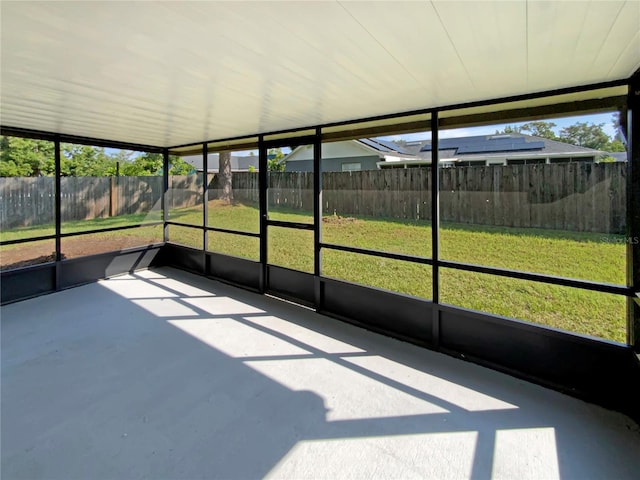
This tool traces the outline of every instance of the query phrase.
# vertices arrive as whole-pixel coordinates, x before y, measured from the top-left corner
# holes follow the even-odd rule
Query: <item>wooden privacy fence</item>
[[[516,227],[524,227],[624,234],[626,219],[626,163],[571,163],[557,164],[470,167],[445,168],[440,170],[440,186],[441,220],[445,222]],[[323,172],[323,213],[327,215],[380,217],[400,219],[429,220],[431,216],[431,177],[429,168],[411,168],[346,172]],[[280,206],[296,210],[313,211],[313,175],[305,172],[270,173],[268,198],[270,208]],[[257,173],[234,173],[233,183],[235,200],[258,202]]]
[[[130,214],[143,214],[161,210],[162,186],[162,176],[146,176],[142,177],[61,177],[61,218],[63,222],[109,217]],[[42,225],[55,223],[55,183],[53,177],[12,177],[0,179],[0,229],[6,229]],[[202,200],[201,193],[202,185],[201,176],[187,176],[171,177],[170,189],[167,195],[168,207],[173,209],[191,206]]]
[[[55,189],[54,179],[50,177],[11,177],[7,178],[0,178],[0,229],[41,225],[54,223],[55,219],[54,195]]]
[[[572,163],[566,164],[463,167],[440,169],[441,220],[445,222],[515,227],[524,227],[610,233],[625,233],[626,163]],[[356,216],[420,220],[429,220],[431,216],[431,181],[429,168],[413,168],[347,172],[323,172],[323,211],[325,215]],[[161,209],[162,177],[63,177],[61,181],[62,221],[79,220],[156,211]],[[0,229],[54,223],[54,179],[49,177],[34,178],[0,178]],[[269,172],[268,207],[313,212],[313,174],[305,172]],[[202,202],[202,175],[171,176],[169,191],[166,198],[168,208],[175,209],[193,206]],[[233,174],[233,193],[236,201],[257,204],[259,200],[258,173],[241,172]],[[208,181],[210,200],[219,197],[218,174],[209,174]]]

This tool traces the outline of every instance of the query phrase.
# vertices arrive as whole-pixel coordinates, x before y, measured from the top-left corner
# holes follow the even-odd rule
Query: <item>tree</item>
[[[233,200],[232,181],[231,158],[231,152],[219,152],[219,181],[221,185],[221,191],[220,200],[227,204],[231,204]]]
[[[616,139],[608,143],[605,149],[608,152],[625,152],[626,150],[625,146],[622,142],[622,141]]]
[[[146,152],[136,156],[133,160],[128,161],[126,160],[120,163],[120,174],[124,176],[152,176],[161,175],[163,171],[163,156],[158,153],[150,153]],[[194,166],[185,162],[180,156],[169,155],[169,175],[188,175],[195,172]]]
[[[552,129],[557,126],[554,122],[538,121],[533,121],[526,123],[522,126],[522,131],[524,131],[531,135],[539,137],[544,138],[555,140],[558,138]]]
[[[282,152],[280,148],[276,148],[274,149],[270,149],[268,152],[267,166],[269,171],[277,171],[281,172],[285,170],[285,163],[283,160],[285,156],[283,152]]]
[[[563,128],[560,132],[560,140],[567,143],[597,150],[606,150],[611,141],[609,137],[603,130],[604,123],[598,124],[594,124],[583,122],[577,122],[576,124]]]
[[[180,157],[175,155],[169,155],[169,163],[170,167],[169,174],[172,175],[187,175],[194,174],[196,171],[194,167],[190,164],[185,161]]]
[[[0,141],[0,176],[37,176],[50,174],[48,165],[54,166],[54,143],[50,141],[30,139],[26,138],[1,136]]]
[[[553,130],[556,124],[552,122],[540,121],[532,121],[519,126],[517,125],[508,125],[502,130],[496,130],[496,134],[526,133],[538,137],[557,140],[557,137]]]
[[[99,177],[115,175],[115,160],[105,153],[104,148],[85,145],[69,144],[65,143],[61,145],[61,176],[92,176]]]
[[[121,163],[120,168],[121,175],[128,176],[152,176],[161,175],[163,168],[163,155],[156,153],[149,153],[145,152],[135,157],[132,161]]]
[[[495,131],[495,135],[509,134],[514,133],[521,133],[522,127],[520,126],[515,126],[509,125],[504,128],[504,129]]]

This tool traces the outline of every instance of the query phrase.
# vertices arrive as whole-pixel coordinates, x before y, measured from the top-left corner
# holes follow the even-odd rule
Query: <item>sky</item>
[[[603,129],[609,137],[614,138],[616,134],[612,121],[613,113],[608,113],[557,118],[545,120],[555,123],[554,132],[558,135],[561,129],[579,122],[598,124],[604,123]],[[520,126],[528,122],[512,122],[504,124],[495,124],[487,126],[440,130],[440,138],[450,138],[481,135],[489,135],[493,134],[498,130],[503,130],[507,125],[516,126]],[[425,140],[431,137],[428,133],[421,132],[419,133],[387,136],[382,138],[391,141],[401,139],[408,140]]]

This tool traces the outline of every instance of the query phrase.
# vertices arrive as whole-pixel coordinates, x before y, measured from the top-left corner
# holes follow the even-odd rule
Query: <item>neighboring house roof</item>
[[[366,139],[360,139],[356,140],[356,141],[375,149],[382,153],[395,153],[403,155],[413,155],[413,153],[406,149],[392,142],[376,138],[368,138]]]
[[[441,160],[448,159],[464,160],[478,158],[498,157],[535,156],[595,156],[603,153],[597,150],[539,137],[517,133],[501,134],[439,139],[439,155]],[[427,142],[420,148],[420,154],[423,158],[432,151],[431,142]]]
[[[252,167],[258,170],[259,158],[257,155],[251,156],[239,156],[231,155],[231,167],[232,171],[248,171]],[[208,155],[208,172],[213,173],[217,173],[219,169],[219,153],[212,153]],[[184,161],[194,166],[197,171],[203,171],[203,160],[202,155],[197,155],[195,156],[188,156],[183,158]]]
[[[358,139],[332,142],[323,145],[323,158],[345,158],[363,156],[378,156],[382,161],[389,160],[396,160],[400,159],[404,160],[417,159],[415,155],[402,147],[392,142],[375,138]],[[296,148],[283,159],[284,162],[295,161],[308,160],[312,159],[313,151],[310,145],[304,145]]]

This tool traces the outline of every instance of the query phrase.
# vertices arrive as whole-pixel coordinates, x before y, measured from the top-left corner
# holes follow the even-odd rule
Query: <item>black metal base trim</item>
[[[566,341],[569,341],[591,345],[609,345],[615,347],[626,347],[626,345],[614,341],[559,329],[553,327],[517,319],[464,308],[446,304],[439,304],[437,307],[440,312],[456,314],[463,314],[468,317],[477,319],[478,321],[489,322],[503,325],[508,324],[510,327],[541,335],[546,335],[561,338]]]
[[[295,302],[308,307],[315,307],[315,278],[312,274],[273,265],[267,265],[267,293]]]
[[[36,265],[13,270],[8,270],[0,272],[0,304],[3,305],[39,296],[45,294],[54,292],[56,287],[55,283],[56,269],[55,261],[43,264]]]
[[[543,327],[493,316],[470,312],[452,307],[441,308],[440,343],[441,351],[491,368],[496,369],[595,403],[624,412],[640,421],[640,367],[631,347],[571,334]]]
[[[53,262],[0,272],[0,301],[2,305],[85,284],[109,277],[151,267],[157,265],[157,258],[161,250],[161,245],[135,248],[70,259],[59,262]]]
[[[203,262],[203,252],[202,250],[182,245],[167,243],[162,248],[158,262],[164,266],[169,266],[174,267],[194,273],[204,275],[205,273]]]
[[[341,315],[323,308],[318,310],[317,313],[330,318],[352,325],[377,334],[390,338],[415,345],[433,351],[438,351],[431,342],[420,341],[415,338],[397,333],[368,323],[362,322],[346,316]]]
[[[155,265],[156,256],[160,253],[161,246],[152,246],[145,248],[130,249],[83,257],[79,257],[59,262],[59,290],[94,282],[98,280],[121,274],[128,273]]]
[[[212,252],[206,252],[207,272],[207,276],[214,279],[224,281],[228,283],[255,291],[259,291],[260,285],[261,264],[254,261]]]
[[[433,344],[432,331],[432,302],[413,297],[323,277],[321,281],[324,294],[322,312],[351,319],[368,328],[372,328],[389,335],[405,339],[409,339],[422,345]]]

